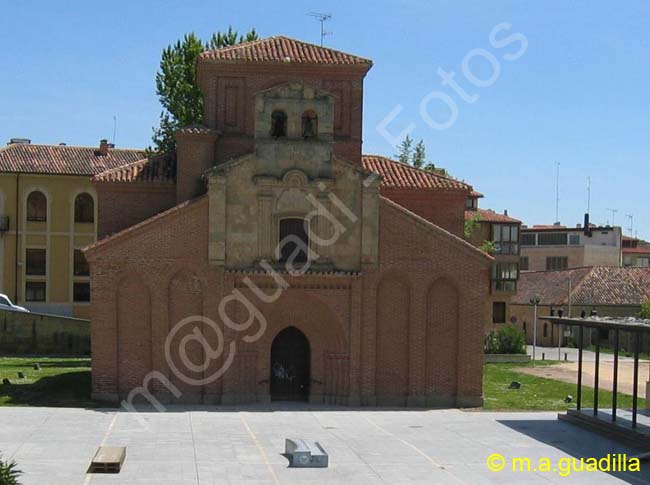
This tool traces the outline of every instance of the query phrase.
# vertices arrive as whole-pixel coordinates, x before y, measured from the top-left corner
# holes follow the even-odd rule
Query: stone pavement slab
[[[650,475],[643,465],[641,473],[573,473],[565,478],[554,472],[512,470],[508,459],[527,456],[535,466],[541,457],[556,463],[561,459],[605,456],[609,453],[635,453],[636,451],[567,423],[557,421],[556,413],[495,413],[452,410],[420,410],[355,408],[275,404],[265,406],[217,407],[173,407],[164,413],[154,412],[129,413],[113,410],[42,408],[0,408],[0,452],[7,458],[16,460],[24,475],[21,480],[25,485],[124,484],[319,484],[362,483],[366,484],[483,483],[649,483]],[[284,439],[288,436],[319,441],[329,454],[330,467],[326,469],[289,468],[284,455]],[[121,473],[116,475],[85,474],[97,446],[127,446],[126,458]],[[507,465],[503,471],[493,472],[486,467],[486,458],[493,453],[503,454]]]

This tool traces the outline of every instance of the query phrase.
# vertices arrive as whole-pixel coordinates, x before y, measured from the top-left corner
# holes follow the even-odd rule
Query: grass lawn
[[[35,357],[0,357],[0,406],[11,406],[15,405],[26,406],[96,407],[100,404],[90,400],[91,379],[90,358],[50,357],[33,356]],[[33,370],[34,363],[41,364],[41,370]],[[25,373],[25,379],[18,379],[18,371]],[[3,378],[8,378],[12,384],[1,384]]]
[[[529,364],[485,364],[483,388],[484,394],[484,408],[488,410],[543,410],[564,411],[568,409],[575,409],[577,396],[577,385],[516,372],[513,368],[533,365]],[[588,408],[593,406],[593,389],[582,386],[582,408]],[[600,389],[599,394],[599,408],[611,407],[612,392]],[[632,408],[632,397],[618,392],[617,407],[622,408]],[[509,385],[513,380],[521,383],[521,389],[508,389]],[[553,361],[537,361],[536,365],[553,365]],[[573,396],[573,402],[568,404],[563,401],[567,395]],[[639,409],[643,408],[644,399],[638,399]]]

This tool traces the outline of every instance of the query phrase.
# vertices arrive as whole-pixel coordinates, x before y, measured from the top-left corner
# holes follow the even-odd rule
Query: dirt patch
[[[577,384],[578,362],[567,362],[561,364],[536,367],[519,367],[512,369],[518,372],[541,377],[558,380],[570,383]],[[618,392],[633,395],[633,361],[619,361],[618,372]],[[613,383],[613,361],[599,362],[599,389],[612,391]],[[645,397],[645,384],[649,378],[650,366],[649,362],[639,362],[639,373],[638,392],[640,397]],[[595,362],[583,362],[582,377],[583,386],[593,387],[595,372]]]

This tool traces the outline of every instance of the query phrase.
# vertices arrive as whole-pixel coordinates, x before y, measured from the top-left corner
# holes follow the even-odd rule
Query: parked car
[[[4,310],[24,312],[29,312],[29,310],[23,307],[16,305],[14,305],[8,296],[0,293],[0,310]]]

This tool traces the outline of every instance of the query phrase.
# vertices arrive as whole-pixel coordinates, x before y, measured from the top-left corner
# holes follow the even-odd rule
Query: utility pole
[[[324,37],[328,35],[332,35],[332,32],[328,32],[324,30],[324,23],[330,20],[332,16],[331,14],[322,13],[316,12],[310,12],[306,15],[316,18],[320,23],[320,46],[323,47]]]
[[[530,300],[530,304],[534,306],[534,314],[533,337],[533,347],[532,360],[534,365],[536,358],[537,331],[537,308],[541,300],[538,295],[534,295]]]

